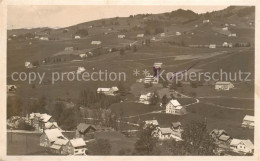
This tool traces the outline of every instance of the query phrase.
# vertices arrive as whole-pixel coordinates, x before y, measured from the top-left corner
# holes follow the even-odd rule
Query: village
[[[119,17],[88,22],[71,27],[55,29],[44,29],[26,30],[27,34],[21,34],[14,30],[8,31],[8,56],[17,55],[17,59],[8,63],[7,80],[7,153],[11,155],[35,155],[39,154],[50,155],[203,155],[247,156],[254,154],[254,82],[243,82],[227,80],[209,81],[196,81],[188,80],[176,81],[179,74],[188,75],[192,72],[206,71],[211,72],[218,72],[220,68],[228,72],[235,72],[239,69],[246,71],[253,72],[254,42],[252,35],[254,31],[254,25],[252,8],[236,8],[229,7],[221,12],[230,14],[234,12],[241,12],[235,14],[238,18],[229,17],[229,21],[213,12],[203,15],[192,13],[181,9],[167,14],[148,14],[134,15],[124,18]],[[52,72],[72,73],[76,75],[82,76],[86,73],[98,72],[100,70],[118,72],[125,72],[127,81],[108,81],[104,80],[94,81],[52,81]],[[47,72],[41,84],[34,80],[28,84],[24,81],[12,81],[12,72]],[[183,20],[174,21],[174,17],[187,12],[188,17]],[[165,70],[175,73],[167,80],[162,80],[159,75],[166,77]],[[167,19],[171,19],[174,23],[168,24]],[[23,57],[16,53],[25,53]],[[146,148],[147,143],[153,148]],[[239,15],[248,12],[246,16]],[[189,149],[183,146],[189,144]]]

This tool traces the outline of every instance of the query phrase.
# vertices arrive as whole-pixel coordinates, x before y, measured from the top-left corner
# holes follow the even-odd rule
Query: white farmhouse
[[[185,114],[185,110],[180,104],[178,101],[179,100],[172,100],[174,99],[170,100],[168,104],[166,106],[166,113],[171,114],[181,115]]]
[[[237,36],[236,33],[232,33],[227,36],[229,37],[236,37]]]
[[[115,96],[118,92],[119,91],[118,87],[114,87],[116,86],[109,88],[99,88],[97,89],[97,93],[102,93],[106,95],[113,96]]]
[[[79,58],[87,58],[89,56],[87,54],[83,53],[78,55],[81,57]]]
[[[209,48],[216,48],[216,44],[211,44],[210,43]]]
[[[40,37],[40,40],[43,40],[46,41],[50,39],[47,37]]]
[[[165,37],[167,35],[165,33],[161,33],[160,35],[161,37]]]
[[[69,155],[86,155],[86,152],[87,150],[85,141],[81,138],[76,138],[78,139],[74,139],[70,140],[66,146],[67,146],[68,152]]]
[[[209,23],[210,21],[208,18],[207,20],[203,20],[203,23]]]
[[[74,39],[80,39],[81,37],[79,35],[75,35]]]
[[[140,95],[139,102],[140,103],[146,104],[150,104],[150,100],[152,95],[152,93],[146,93],[148,94],[144,94]]]
[[[93,41],[92,40],[91,45],[101,45],[102,42],[100,41]]]
[[[33,68],[33,66],[31,62],[25,62],[25,67],[28,68]]]
[[[231,143],[230,144],[230,149],[231,149],[235,152],[251,153],[255,152],[254,151],[254,146],[253,144],[249,139],[245,140],[236,139],[232,139]]]
[[[118,38],[122,39],[126,37],[125,35],[118,35]]]
[[[247,115],[243,118],[242,127],[253,129],[254,127],[254,116]]]
[[[215,90],[229,90],[235,87],[234,86],[231,82],[222,82],[218,81],[220,82],[216,82],[215,86]]]
[[[224,42],[222,45],[222,47],[231,48],[233,47],[232,43],[230,43]]]
[[[80,74],[86,70],[84,67],[78,67],[77,72],[77,74]]]
[[[144,36],[144,34],[137,34],[137,38],[143,38]]]
[[[182,34],[180,32],[176,32],[176,35],[179,36]]]
[[[221,29],[224,31],[228,31],[228,27],[225,27]]]

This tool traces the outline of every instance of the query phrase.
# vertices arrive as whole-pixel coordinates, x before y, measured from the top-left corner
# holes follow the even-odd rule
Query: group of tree
[[[138,155],[163,155],[161,154],[168,155],[179,155],[202,156],[210,156],[215,155],[214,151],[216,148],[214,141],[208,133],[206,124],[204,121],[192,120],[184,126],[184,130],[182,134],[182,141],[169,140],[167,141],[162,141],[161,144],[158,144],[158,140],[151,134],[155,131],[155,127],[151,125],[141,131],[137,141],[135,144],[135,153]]]
[[[110,141],[106,139],[97,139],[97,140],[93,142],[88,144],[88,149],[90,154],[93,155],[109,155],[111,152],[112,147]]]

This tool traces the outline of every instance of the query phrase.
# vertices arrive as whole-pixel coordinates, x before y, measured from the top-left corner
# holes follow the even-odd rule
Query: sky
[[[66,27],[89,21],[94,20],[105,18],[116,17],[127,17],[130,15],[150,13],[154,14],[159,13],[170,12],[179,9],[191,10],[197,13],[204,13],[223,9],[229,6],[135,6],[103,5],[89,6],[55,5],[9,5],[7,8],[7,28],[10,29],[26,28],[47,27],[55,28],[56,27]]]

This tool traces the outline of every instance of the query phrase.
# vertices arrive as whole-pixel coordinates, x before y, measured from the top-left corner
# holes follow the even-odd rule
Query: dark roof
[[[80,123],[77,127],[77,130],[82,133],[84,133],[87,129],[91,127],[95,130],[96,130],[96,127],[93,125],[88,124],[84,123]]]
[[[175,122],[171,123],[172,127],[176,128],[182,125],[181,124],[180,122],[179,122]]]

